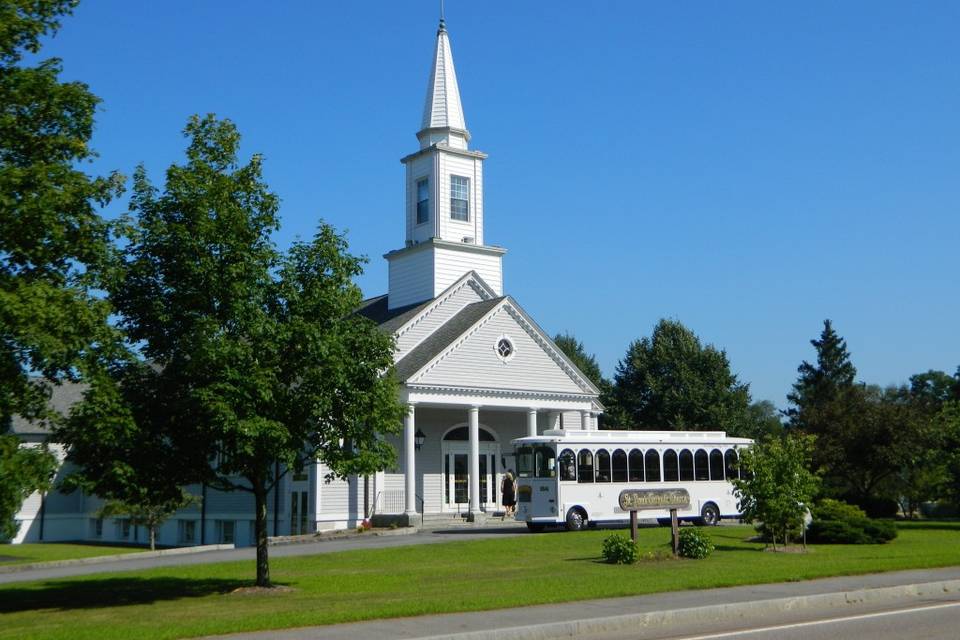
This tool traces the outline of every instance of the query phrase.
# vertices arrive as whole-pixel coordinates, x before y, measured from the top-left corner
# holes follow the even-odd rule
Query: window
[[[90,533],[91,537],[98,539],[102,537],[103,529],[103,518],[91,518],[89,521]]]
[[[676,451],[669,449],[663,453],[663,480],[666,482],[675,482],[679,480],[678,465],[678,457]]]
[[[498,339],[495,348],[496,352],[499,358],[504,361],[510,360],[514,354],[515,350],[512,342],[507,336],[503,336]]]
[[[178,520],[178,542],[182,544],[192,544],[196,542],[196,520]]]
[[[518,476],[523,478],[534,477],[534,463],[533,448],[525,446],[517,449],[516,457],[517,461],[517,468]]]
[[[694,459],[694,479],[697,481],[709,481],[710,477],[709,469],[708,456],[707,452],[702,449],[696,451]]]
[[[575,456],[572,450],[566,449],[559,455],[560,473],[560,481],[575,481],[577,477],[576,472],[576,461]]]
[[[429,221],[429,180],[425,178],[417,181],[416,186],[417,199],[416,210],[416,220],[417,224],[422,224]]]
[[[632,449],[629,455],[629,482],[642,482],[644,478],[644,456],[642,451],[638,449]]]
[[[646,452],[645,457],[645,474],[647,482],[661,482],[660,471],[660,456],[658,451],[651,449]]]
[[[538,446],[535,450],[535,459],[536,477],[541,478],[554,478],[556,473],[555,468],[556,464],[555,455],[553,448],[549,446]]]
[[[587,450],[581,450],[578,454],[578,481],[581,483],[591,483],[594,481],[593,470],[593,456],[591,451]]]
[[[450,215],[452,219],[462,221],[469,221],[469,179],[465,177],[451,175],[451,211]]]
[[[612,476],[613,482],[626,482],[628,474],[627,455],[625,451],[618,449],[613,452],[612,459]]]
[[[611,477],[610,466],[610,454],[605,450],[599,450],[596,455],[596,482],[610,482]]]
[[[220,544],[230,544],[235,542],[235,522],[230,520],[217,520],[216,525],[217,539]]]
[[[738,455],[735,450],[730,449],[725,452],[724,457],[725,464],[726,478],[731,480],[739,478],[738,469]]]
[[[129,539],[130,536],[131,524],[129,519],[117,519],[115,521],[116,537],[120,539]]]
[[[690,450],[683,449],[679,455],[679,467],[680,481],[694,481],[694,472],[693,455]]]
[[[719,449],[715,449],[710,452],[710,479],[716,481],[724,479],[724,460],[723,455]]]

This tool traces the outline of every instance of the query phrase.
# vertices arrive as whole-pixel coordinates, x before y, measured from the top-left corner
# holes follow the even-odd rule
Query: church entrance
[[[465,512],[469,510],[469,435],[467,427],[457,427],[447,433],[443,440],[442,447],[443,458],[442,466],[443,512]],[[481,510],[492,512],[498,510],[500,470],[498,464],[501,450],[492,433],[481,426],[479,432],[479,502]]]

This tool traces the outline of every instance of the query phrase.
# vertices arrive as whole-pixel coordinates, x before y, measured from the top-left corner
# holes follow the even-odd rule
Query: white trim
[[[514,340],[507,334],[502,334],[494,340],[493,349],[498,358],[505,364],[511,361],[515,357],[517,350]],[[509,353],[504,357],[500,352],[500,342],[506,342],[509,348]]]

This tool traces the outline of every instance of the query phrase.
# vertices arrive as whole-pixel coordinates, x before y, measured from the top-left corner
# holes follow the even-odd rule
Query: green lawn
[[[263,594],[230,594],[236,588],[249,585],[254,569],[252,562],[186,566],[126,574],[116,574],[0,587],[0,638],[168,638],[332,623],[365,619],[485,609],[676,590],[807,579],[828,576],[960,564],[960,523],[901,524],[900,538],[886,545],[812,547],[809,554],[778,554],[762,552],[763,545],[744,541],[754,532],[748,527],[721,527],[710,530],[718,549],[707,561],[667,560],[642,562],[632,566],[605,565],[598,558],[601,541],[610,532],[557,533],[276,559],[271,563],[274,581],[295,588],[290,592]],[[641,529],[640,542],[645,550],[668,547],[669,529]]]
[[[85,544],[30,543],[28,544],[6,544],[0,545],[0,567],[16,564],[53,561],[140,552],[148,549],[138,547]]]

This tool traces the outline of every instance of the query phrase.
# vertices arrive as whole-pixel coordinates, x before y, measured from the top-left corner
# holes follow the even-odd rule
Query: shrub
[[[680,530],[679,537],[679,555],[683,557],[697,559],[707,558],[714,549],[711,539],[707,533],[698,528],[685,528]]]
[[[812,542],[838,544],[879,544],[894,539],[898,534],[893,522],[869,519],[860,508],[839,501],[826,499],[820,502],[813,510],[813,521],[808,530],[808,539]]]
[[[609,563],[616,564],[633,564],[639,559],[639,552],[637,546],[631,539],[619,534],[613,534],[604,539],[603,544],[602,551],[604,559]]]

